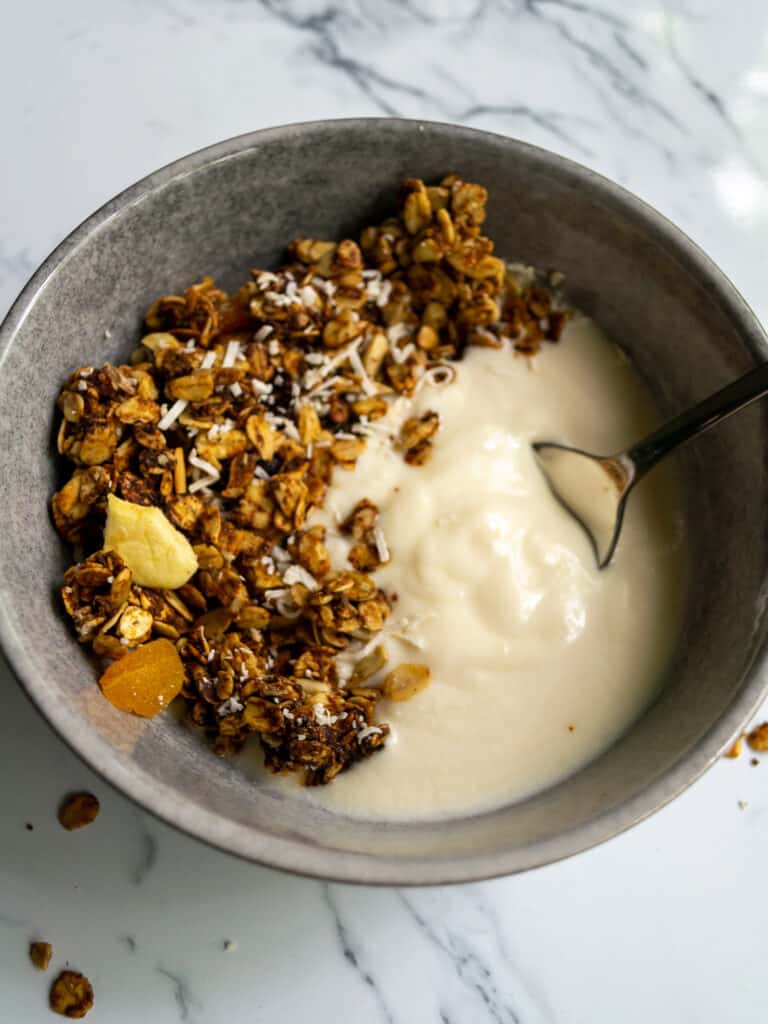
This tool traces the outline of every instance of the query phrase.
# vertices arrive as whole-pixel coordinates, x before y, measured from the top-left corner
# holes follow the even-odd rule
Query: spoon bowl
[[[555,497],[586,531],[594,549],[598,569],[602,570],[610,563],[615,553],[621,531],[627,499],[636,483],[666,456],[687,442],[768,394],[768,363],[764,363],[679,415],[622,453],[609,456],[602,456],[554,442],[536,442],[532,446],[538,463]]]
[[[585,530],[594,550],[598,568],[603,569],[609,564],[614,554],[621,530],[627,498],[637,478],[635,465],[627,455],[601,456],[556,443],[543,442],[532,445],[536,459],[554,496]]]

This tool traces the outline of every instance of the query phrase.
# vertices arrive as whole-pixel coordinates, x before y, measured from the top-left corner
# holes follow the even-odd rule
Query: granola
[[[99,799],[95,796],[87,792],[79,792],[68,795],[62,803],[58,812],[58,819],[63,828],[70,831],[84,827],[92,823],[98,815],[100,808]]]
[[[752,729],[747,735],[747,741],[751,749],[758,752],[763,752],[768,751],[768,722],[763,722]]]
[[[159,638],[174,644],[184,669],[181,691],[193,723],[205,730],[219,754],[234,754],[254,735],[259,737],[267,766],[277,772],[297,772],[308,785],[322,784],[385,745],[390,728],[376,717],[378,700],[409,698],[430,681],[427,666],[397,665],[380,685],[388,653],[377,640],[390,613],[391,601],[370,574],[391,558],[374,506],[363,495],[343,527],[353,539],[348,566],[332,566],[322,527],[310,523],[311,514],[322,507],[335,474],[354,468],[375,425],[398,399],[410,399],[424,384],[447,385],[457,376],[453,364],[473,344],[530,355],[560,337],[567,315],[530,269],[505,265],[482,232],[487,192],[451,174],[435,186],[407,178],[398,215],[363,230],[358,242],[298,238],[289,246],[289,262],[276,271],[256,270],[238,291],[228,295],[207,276],[182,294],[160,297],[145,314],[146,331],[126,364],[77,367],[57,397],[61,418],[57,450],[76,467],[52,500],[53,519],[61,537],[84,551],[63,578],[62,597],[78,636],[100,662],[113,665]],[[182,584],[164,590],[157,566],[131,564],[131,536],[103,549],[108,498],[163,513],[162,533],[175,532],[195,554]],[[412,467],[426,463],[439,432],[439,416],[431,411],[406,420],[393,443]],[[102,677],[104,695],[114,693],[115,670]]]
[[[29,946],[29,956],[31,961],[38,970],[43,971],[47,970],[52,957],[53,948],[50,943],[43,941],[32,941]]]
[[[70,970],[64,970],[57,977],[53,983],[50,991],[49,1002],[50,1007],[54,1012],[72,1019],[82,1019],[94,1006],[94,995],[92,986],[88,978],[78,972]]]

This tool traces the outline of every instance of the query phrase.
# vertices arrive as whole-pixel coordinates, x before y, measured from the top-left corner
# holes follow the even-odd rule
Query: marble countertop
[[[52,941],[56,967],[67,961],[90,976],[96,991],[95,1023],[218,1024],[306,1020],[401,1024],[710,1024],[762,1024],[768,1017],[768,989],[764,980],[763,869],[768,860],[768,762],[722,761],[675,803],[627,834],[575,859],[521,876],[463,887],[403,891],[324,885],[240,863],[180,835],[144,814],[94,776],[53,736],[3,668],[0,725],[0,1019],[15,1024],[52,1020],[45,998],[49,979],[36,973],[26,958],[30,937]],[[112,194],[161,164],[214,141],[263,126],[306,119],[382,113],[460,122],[521,137],[576,159],[621,182],[676,221],[719,262],[764,320],[768,317],[768,8],[759,0],[634,0],[272,0],[27,0],[4,8],[0,93],[5,146],[0,168],[0,310],[6,307],[34,267],[71,228]],[[62,792],[85,787],[100,795],[103,811],[92,828],[65,834],[54,817]]]

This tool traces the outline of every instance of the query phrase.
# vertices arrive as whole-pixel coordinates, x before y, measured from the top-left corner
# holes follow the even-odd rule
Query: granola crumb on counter
[[[89,792],[77,792],[66,797],[60,806],[58,813],[58,820],[65,830],[75,830],[86,826],[92,823],[98,815],[100,808],[99,799]]]
[[[743,736],[738,736],[724,755],[726,758],[735,759],[741,756],[743,745]]]
[[[758,725],[747,734],[747,743],[752,750],[759,752],[764,752],[768,751],[768,721]]]
[[[81,1019],[94,1007],[94,992],[89,979],[79,972],[64,969],[53,982],[50,992],[49,1003],[50,1007],[54,1012],[72,1019]]]
[[[425,464],[439,440],[439,415],[407,416],[408,401],[422,388],[450,386],[465,350],[474,344],[528,357],[559,339],[568,316],[545,280],[528,267],[503,263],[482,231],[487,193],[483,187],[449,175],[433,186],[407,178],[398,214],[362,231],[357,241],[299,238],[290,243],[288,263],[274,271],[257,269],[238,291],[228,295],[208,276],[179,295],[163,295],[145,313],[145,332],[126,364],[76,367],[60,391],[58,451],[75,466],[70,478],[52,498],[53,519],[62,538],[83,552],[64,575],[61,598],[79,637],[103,667],[102,689],[123,710],[152,714],[176,695],[158,666],[142,660],[141,702],[127,697],[136,657],[161,640],[177,651],[188,714],[222,756],[238,752],[250,737],[258,737],[270,770],[297,773],[306,785],[322,784],[385,746],[390,729],[377,715],[380,700],[407,700],[430,682],[427,666],[397,665],[382,679],[388,653],[379,640],[392,605],[371,574],[393,557],[377,519],[379,510],[363,496],[340,528],[352,538],[347,567],[331,565],[324,528],[308,523],[310,513],[323,507],[335,475],[352,469],[390,411],[404,412],[389,436],[412,468]],[[150,520],[155,534],[175,552],[172,579],[165,578],[159,560],[137,556],[136,539]],[[109,503],[122,518],[103,540]]]
[[[50,943],[43,941],[32,941],[29,946],[29,956],[31,961],[38,970],[43,971],[47,970],[52,957],[53,948]]]

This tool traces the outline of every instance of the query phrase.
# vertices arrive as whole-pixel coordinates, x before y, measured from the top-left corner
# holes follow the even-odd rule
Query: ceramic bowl
[[[686,633],[659,698],[619,742],[576,775],[524,802],[485,814],[434,824],[369,824],[308,806],[289,793],[258,788],[169,715],[145,722],[115,711],[99,694],[93,665],[76,642],[56,595],[69,556],[50,524],[49,501],[63,471],[55,455],[55,394],[72,367],[124,357],[138,336],[143,312],[159,293],[177,292],[206,273],[234,288],[249,267],[279,262],[287,240],[297,235],[343,238],[390,211],[396,185],[406,175],[435,180],[451,170],[490,189],[488,231],[503,256],[564,272],[570,299],[622,344],[653,388],[663,412],[672,413],[723,385],[768,355],[765,335],[750,309],[711,261],[670,222],[613,183],[556,155],[503,137],[446,125],[374,118],[295,125],[242,136],[181,159],[126,190],[73,232],[31,278],[0,330],[0,474],[4,495],[0,553],[0,639],[20,682],[46,719],[88,764],[141,806],[190,834],[244,858],[305,874],[365,883],[423,884],[465,881],[520,871],[585,849],[633,825],[681,792],[715,759],[756,708],[764,693],[765,611],[768,432],[764,405],[753,407],[689,446],[680,460],[688,488],[693,574]]]

